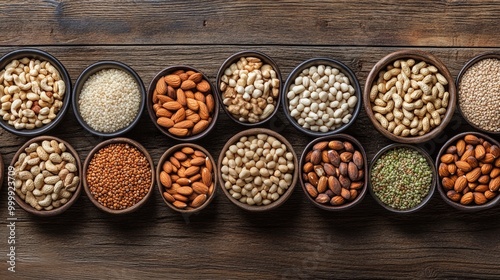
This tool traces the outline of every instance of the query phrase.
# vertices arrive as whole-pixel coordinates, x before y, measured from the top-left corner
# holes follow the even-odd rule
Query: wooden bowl
[[[305,148],[302,153],[300,160],[300,168],[301,172],[306,161],[306,157],[309,151],[311,151],[314,145],[320,142],[325,141],[330,141],[334,140],[347,141],[351,143],[363,156],[364,184],[355,199],[347,203],[338,206],[321,204],[317,202],[314,198],[310,196],[306,188],[303,176],[299,175],[300,184],[305,195],[311,203],[320,208],[325,210],[332,211],[339,211],[349,209],[358,204],[362,201],[365,195],[367,190],[368,180],[368,165],[366,153],[363,147],[359,141],[353,137],[349,135],[345,134],[337,134],[335,135],[325,136],[316,139],[310,142]]]
[[[241,51],[232,55],[223,62],[218,71],[216,81],[216,92],[221,106],[227,115],[235,122],[244,126],[250,127],[254,127],[259,126],[264,123],[270,120],[275,114],[280,106],[280,97],[283,93],[283,86],[281,73],[279,68],[276,62],[272,58],[265,54],[259,51]],[[254,57],[258,58],[265,64],[271,65],[277,76],[280,82],[279,91],[279,95],[275,100],[276,102],[275,107],[272,113],[266,118],[258,122],[252,123],[244,121],[241,121],[231,113],[228,110],[227,106],[224,105],[223,100],[223,93],[220,88],[221,83],[221,79],[224,74],[225,70],[242,57]]]
[[[402,143],[421,143],[430,140],[439,134],[448,124],[451,120],[455,111],[456,101],[456,88],[453,78],[445,65],[436,57],[430,53],[418,50],[405,50],[394,52],[386,56],[376,63],[370,72],[366,80],[363,95],[363,102],[365,110],[372,123],[379,132],[386,137],[394,141]],[[444,88],[449,92],[449,100],[447,109],[445,115],[440,124],[425,134],[420,136],[406,136],[408,137],[397,136],[387,130],[375,119],[375,115],[372,109],[372,105],[369,96],[373,84],[378,78],[379,72],[398,59],[414,59],[417,61],[424,61],[435,66],[448,82],[448,86]]]
[[[115,61],[100,61],[90,65],[82,71],[75,84],[72,94],[72,104],[75,115],[78,121],[86,130],[95,135],[102,137],[116,137],[124,134],[130,131],[139,121],[144,109],[146,94],[144,86],[140,76],[129,66],[121,62]],[[129,74],[134,79],[138,86],[141,97],[139,108],[135,117],[130,124],[116,131],[108,133],[95,130],[84,120],[80,112],[79,98],[80,98],[81,91],[86,81],[93,75],[100,71],[107,69],[115,69],[123,71]]]
[[[65,95],[63,98],[63,104],[56,116],[49,124],[43,125],[39,128],[31,129],[32,130],[27,129],[17,130],[6,121],[0,118],[0,126],[11,133],[15,134],[15,135],[31,137],[42,135],[50,131],[58,125],[62,120],[68,109],[70,104],[71,86],[72,85],[70,77],[64,65],[56,58],[49,53],[35,48],[21,48],[8,53],[0,59],[0,70],[4,69],[11,61],[21,59],[25,57],[32,59],[37,59],[41,61],[47,61],[58,70],[61,78],[65,83]]]
[[[100,143],[90,151],[84,163],[83,170],[83,184],[85,192],[90,201],[99,209],[107,213],[112,214],[119,214],[119,215],[131,213],[137,210],[144,205],[152,194],[152,190],[155,182],[155,178],[154,167],[152,159],[147,150],[139,143],[131,139],[121,137],[109,139]],[[87,173],[89,165],[95,154],[103,148],[111,144],[127,144],[136,148],[144,155],[149,163],[150,167],[151,175],[151,183],[149,187],[146,195],[138,202],[132,206],[121,210],[111,209],[103,205],[95,198],[90,189],[87,180]]]
[[[354,123],[361,109],[362,100],[362,93],[360,85],[354,72],[347,66],[341,62],[330,58],[314,58],[305,61],[295,67],[293,71],[289,74],[287,79],[283,88],[283,94],[281,94],[282,104],[286,118],[296,129],[310,136],[317,137],[326,136],[340,133]],[[303,70],[310,68],[312,66],[317,66],[320,65],[330,66],[336,68],[348,78],[352,87],[355,89],[355,94],[358,100],[353,110],[351,119],[348,123],[344,124],[338,128],[327,132],[313,131],[311,129],[307,129],[298,124],[297,120],[290,115],[289,105],[290,101],[287,96],[291,86],[295,81],[296,78],[301,74]]]
[[[15,166],[20,154],[24,152],[25,148],[29,147],[30,144],[35,143],[41,143],[46,140],[55,140],[60,143],[64,143],[66,147],[68,152],[72,154],[76,161],[76,165],[78,170],[78,175],[80,178],[80,182],[77,187],[75,191],[67,203],[57,208],[50,210],[37,210],[27,203],[16,194],[15,199],[18,205],[26,211],[34,215],[39,216],[45,217],[54,216],[58,215],[64,212],[72,206],[76,201],[80,195],[82,187],[82,167],[81,163],[80,158],[76,150],[67,142],[63,140],[56,137],[50,136],[39,136],[29,140],[25,144],[21,146],[14,156],[11,162],[11,166]]]
[[[217,178],[215,174],[216,163],[210,153],[206,149],[201,146],[191,143],[182,143],[171,147],[163,154],[158,163],[156,170],[156,176],[158,189],[161,196],[166,205],[173,210],[182,214],[191,214],[199,212],[208,206],[213,200],[216,194]],[[199,207],[193,208],[189,206],[185,209],[181,209],[176,207],[170,202],[166,198],[163,194],[165,191],[165,187],[162,185],[160,173],[163,171],[163,166],[166,161],[177,152],[183,150],[181,149],[187,147],[194,149],[195,151],[198,150],[204,153],[211,163],[213,171],[212,172],[212,187],[208,186],[209,190],[206,201]]]
[[[442,180],[437,172],[436,177],[438,188],[439,193],[444,201],[448,204],[457,209],[462,211],[471,212],[488,209],[494,207],[500,203],[500,195],[498,194],[492,199],[488,202],[484,204],[480,205],[473,204],[471,205],[464,205],[458,202],[455,202],[448,198],[446,191],[443,186]],[[447,141],[441,148],[436,158],[435,164],[436,168],[439,168],[441,161],[441,156],[445,154],[449,146],[454,145],[459,139],[463,139],[466,135],[470,134],[474,135],[500,147],[500,143],[491,137],[483,133],[477,132],[466,132],[460,133],[456,135]]]
[[[146,105],[147,107],[148,113],[152,121],[159,131],[165,135],[175,140],[184,142],[195,141],[204,137],[215,127],[219,113],[220,106],[213,85],[205,74],[194,67],[182,65],[168,67],[164,69],[157,73],[150,83],[148,88]],[[212,120],[206,129],[200,133],[194,135],[190,135],[183,137],[177,136],[169,132],[167,128],[160,126],[157,122],[158,118],[153,108],[153,97],[157,82],[160,79],[167,75],[174,73],[179,70],[190,71],[194,71],[202,74],[204,80],[206,80],[210,85],[211,90],[210,91],[213,96],[214,102],[215,104],[214,111],[211,116]]]
[[[460,86],[462,79],[463,75],[474,65],[481,60],[491,58],[500,60],[500,53],[487,52],[478,55],[473,58],[466,63],[461,70],[458,75],[456,81],[456,87],[458,92],[458,96],[460,96]],[[457,106],[458,110],[464,119],[474,128],[480,131],[487,133],[493,134],[500,135],[500,126],[498,131],[492,131],[484,129],[473,122],[465,115],[461,108],[460,101],[458,97]]]
[[[381,149],[374,157],[371,162],[368,175],[369,189],[371,195],[374,199],[378,203],[383,207],[388,210],[392,212],[402,214],[413,213],[423,208],[429,201],[431,199],[435,189],[436,183],[436,176],[437,172],[432,159],[428,153],[419,147],[408,144],[393,143]],[[371,181],[371,176],[374,165],[381,156],[387,152],[397,148],[408,148],[412,149],[416,151],[420,154],[425,157],[427,162],[431,168],[432,172],[432,179],[430,187],[428,192],[426,196],[422,199],[421,203],[414,207],[409,209],[403,210],[399,210],[389,206],[380,200],[374,192]]]
[[[271,130],[263,128],[251,128],[238,133],[229,139],[224,146],[218,158],[217,170],[218,182],[223,192],[232,203],[245,210],[252,212],[262,212],[277,208],[287,201],[291,195],[297,182],[299,171],[298,160],[292,145],[288,142],[286,138]],[[242,136],[253,136],[258,134],[266,134],[274,137],[282,143],[286,145],[288,151],[292,153],[293,157],[294,170],[293,173],[292,182],[287,189],[279,198],[279,199],[267,205],[263,205],[259,206],[246,204],[239,201],[232,197],[230,193],[225,188],[221,170],[224,157],[230,146],[239,141]]]

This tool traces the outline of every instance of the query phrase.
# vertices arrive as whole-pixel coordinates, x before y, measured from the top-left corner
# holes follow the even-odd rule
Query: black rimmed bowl
[[[381,149],[374,157],[371,162],[368,175],[369,189],[371,196],[383,207],[391,212],[405,214],[409,213],[413,213],[423,208],[428,202],[431,198],[434,192],[436,184],[436,169],[433,163],[432,159],[427,152],[420,148],[409,144],[405,144],[395,143],[396,144],[391,144]],[[419,197],[416,199],[420,199],[420,202],[416,205],[410,208],[404,209],[399,209],[392,206],[382,200],[374,189],[372,177],[373,173],[373,169],[378,160],[384,155],[388,152],[397,149],[409,149],[415,151],[424,158],[431,170],[431,182],[429,186],[428,185],[429,189],[424,197]],[[387,198],[394,202],[399,201],[400,197],[396,196],[400,194],[390,194],[391,198]],[[408,186],[405,184],[406,188]],[[408,182],[411,184],[412,182]]]
[[[33,143],[38,143],[41,147],[43,141],[48,141],[55,140],[59,143],[63,143],[66,147],[66,151],[70,153],[74,157],[77,170],[77,174],[80,179],[78,184],[75,190],[67,202],[60,206],[51,210],[44,210],[46,209],[39,210],[33,207],[22,198],[19,195],[16,190],[15,199],[18,205],[27,212],[37,216],[46,217],[55,216],[61,214],[70,208],[76,201],[79,197],[81,193],[82,185],[82,167],[81,163],[80,158],[76,150],[67,142],[63,140],[56,137],[50,136],[38,136],[28,141],[22,146],[21,146],[12,159],[11,166],[15,166],[19,158],[22,153],[26,153],[25,150],[27,148]],[[57,173],[52,175],[58,175]],[[17,171],[16,176],[17,178]]]
[[[281,101],[280,96],[283,90],[282,77],[279,67],[273,59],[263,52],[250,50],[244,50],[246,51],[241,51],[234,54],[229,57],[223,62],[218,71],[216,81],[216,93],[223,109],[230,118],[237,123],[249,127],[256,127],[270,120],[278,110]],[[237,63],[242,58],[247,58],[250,57],[254,57],[259,59],[264,64],[270,65],[276,74],[276,78],[279,80],[278,95],[274,100],[274,109],[270,112],[268,116],[255,122],[249,122],[248,119],[242,120],[236,115],[230,112],[229,107],[231,106],[232,97],[228,97],[226,103],[223,101],[227,98],[223,97],[225,91],[222,90],[221,86],[223,82],[222,76],[223,78],[226,69],[230,68],[233,63]],[[266,104],[271,104],[268,100]],[[245,108],[251,110],[253,109]]]
[[[342,132],[354,123],[360,111],[362,102],[362,90],[354,72],[347,66],[338,60],[327,58],[313,58],[303,62],[294,68],[294,69],[289,75],[284,85],[283,93],[281,96],[281,102],[286,116],[289,122],[298,130],[310,136],[318,137],[330,135]],[[295,102],[299,103],[301,93],[299,94],[293,93],[293,86],[304,86],[302,85],[296,85],[295,82],[296,78],[302,74],[304,70],[307,70],[314,66],[317,67],[321,65],[334,68],[335,68],[349,79],[349,83],[355,91],[351,96],[356,96],[356,102],[353,107],[349,107],[350,111],[351,117],[347,123],[343,123],[338,127],[332,130],[328,126],[323,126],[328,129],[325,131],[319,131],[320,124],[316,131],[310,128],[306,128],[299,124],[297,119],[291,115],[292,111],[289,106],[291,102]],[[327,97],[332,95],[328,89],[323,89]],[[331,103],[327,100],[320,103]],[[289,94],[293,94],[293,98],[290,99]],[[334,119],[332,114],[329,119]],[[330,108],[333,114],[334,110]],[[302,97],[308,99],[310,97]],[[326,111],[326,109],[320,111]]]
[[[462,211],[472,212],[492,208],[500,203],[500,196],[498,190],[492,192],[489,188],[489,183],[492,179],[482,182],[482,176],[496,172],[496,181],[500,180],[500,158],[499,151],[500,143],[493,138],[483,133],[477,132],[464,132],[456,135],[447,141],[441,148],[436,159],[436,167],[438,171],[436,175],[439,193],[444,201],[451,206]],[[471,155],[476,156],[475,147],[477,145],[489,146],[492,145],[497,145],[497,151],[493,152],[487,148],[484,149],[485,153],[483,160],[476,161],[466,158],[470,157],[464,155],[465,151],[469,149],[469,144],[474,146],[473,152],[469,152]],[[466,178],[466,180],[461,179],[467,184],[461,194],[456,194],[455,187],[459,188],[457,181],[458,176]],[[466,191],[473,194],[470,201],[466,204],[460,203]],[[460,170],[465,161],[466,163],[464,168],[468,168],[467,164],[479,164],[477,166],[470,166],[471,170]],[[487,161],[491,166],[486,170],[489,170],[487,174],[483,166]],[[494,196],[486,202],[482,201],[488,195]],[[445,159],[444,154],[451,154],[453,157],[446,156],[450,159]],[[474,175],[473,173],[479,171],[475,168],[480,168],[481,172]],[[479,139],[480,143],[474,143],[475,139]],[[450,170],[447,165],[455,165]],[[483,193],[475,198],[477,192]],[[457,162],[458,159],[462,162],[460,166]],[[446,171],[443,164],[446,164]],[[481,203],[477,204],[476,199]],[[452,180],[442,178],[447,177]],[[482,191],[478,189],[484,187]],[[463,143],[458,144],[459,140]],[[490,194],[485,193],[490,191]]]
[[[500,53],[488,52],[487,53],[483,53],[476,56],[467,62],[463,67],[459,73],[456,79],[456,85],[458,97],[458,103],[457,107],[459,111],[462,116],[471,126],[480,131],[492,134],[500,135],[500,104],[496,104],[496,112],[493,108],[491,117],[492,116],[491,120],[494,121],[496,115],[496,124],[497,126],[492,129],[487,129],[481,126],[476,118],[479,116],[471,112],[467,112],[467,115],[464,111],[466,101],[464,99],[461,94],[461,86],[462,80],[465,74],[468,73],[469,69],[474,66],[479,62],[485,59],[495,59],[500,61]],[[500,83],[492,86],[497,88],[496,95],[497,93],[497,100],[500,93],[498,89],[500,87]],[[489,77],[486,73],[482,73],[482,79],[495,78],[490,76]],[[486,100],[485,102],[489,104],[494,104],[493,97],[492,100]],[[479,100],[475,92],[474,101]],[[493,95],[493,91],[489,90],[488,95]],[[485,116],[482,112],[477,114]],[[496,75],[498,76],[498,72]],[[491,125],[495,125],[494,123]]]
[[[20,136],[32,137],[44,134],[50,131],[62,121],[69,107],[72,86],[70,77],[64,65],[55,57],[49,53],[39,49],[31,48],[20,48],[22,49],[15,50],[3,56],[0,60],[0,71],[8,65],[14,60],[19,60],[26,58],[40,60],[41,62],[46,61],[51,63],[59,73],[60,78],[63,80],[65,85],[64,96],[62,100],[62,105],[53,120],[47,124],[43,124],[40,128],[26,129],[17,129],[2,118],[0,116],[0,126],[11,133]]]
[[[204,73],[193,67],[184,65],[178,65],[165,68],[157,73],[150,83],[148,88],[146,105],[150,118],[159,131],[165,135],[175,140],[184,142],[195,141],[205,137],[215,126],[218,118],[220,105],[215,93],[214,87],[208,78]],[[211,87],[202,93],[205,97],[205,104],[207,104],[207,95],[212,95],[213,107],[208,113],[208,125],[193,134],[195,129],[204,119],[197,118],[194,127],[190,127],[185,134],[174,133],[171,129],[175,128],[178,122],[185,121],[191,118],[185,114],[178,114],[184,116],[178,119],[176,115],[181,109],[177,108],[167,109],[165,103],[172,101],[181,103],[182,111],[186,112],[189,108],[187,100],[189,98],[186,93],[187,89],[182,91],[184,94],[180,101],[177,91],[180,88],[183,81],[188,80],[191,75],[197,73],[201,74],[201,78],[205,86]],[[174,75],[178,76],[183,75],[178,85],[171,82],[167,82],[165,78],[170,75]],[[158,94],[157,88],[161,82],[165,88],[163,93]],[[196,93],[201,91],[196,87],[188,90],[196,97]],[[199,107],[195,114],[201,115],[201,106],[197,106]],[[159,106],[163,114],[156,110],[154,106]],[[163,120],[167,120],[172,125],[165,125]],[[190,99],[202,102],[195,98]],[[210,107],[206,106],[207,110]]]
[[[146,92],[142,81],[139,75],[129,66],[121,62],[115,61],[99,61],[90,65],[82,71],[75,84],[72,94],[72,104],[75,115],[78,121],[86,130],[95,135],[108,138],[111,137],[116,137],[124,134],[130,131],[138,123],[144,109],[144,106],[146,102]],[[136,84],[139,90],[140,98],[137,111],[133,119],[129,124],[115,131],[109,132],[105,132],[93,129],[83,117],[80,110],[80,94],[85,84],[91,76],[103,70],[107,70],[108,69],[115,69],[123,71],[132,77]],[[120,110],[126,109],[118,105],[114,105],[111,109]]]

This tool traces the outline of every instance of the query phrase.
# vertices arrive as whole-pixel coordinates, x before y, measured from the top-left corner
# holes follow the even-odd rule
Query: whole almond
[[[156,84],[156,88],[155,89],[158,95],[165,95],[167,92],[167,85],[164,79],[159,79]]]
[[[174,157],[180,162],[185,160],[189,157],[183,152],[181,151],[177,151],[173,154],[173,158]]]
[[[484,175],[489,174],[493,169],[493,165],[491,164],[483,164],[481,167],[481,173]],[[494,177],[493,178],[496,176],[492,176],[490,173],[490,177]]]
[[[465,176],[461,176],[457,178],[454,184],[454,190],[458,193],[462,192],[467,186],[467,178],[466,180]]]
[[[489,200],[493,199],[495,196],[496,198],[497,192],[493,192],[489,190],[488,190],[484,192],[485,197]]]
[[[167,172],[163,171],[160,174],[160,181],[163,186],[167,188],[170,188],[172,185],[172,181],[170,176]]]
[[[205,100],[209,113],[213,113],[215,108],[215,102],[214,98],[212,94],[207,94],[205,98]]]
[[[168,110],[162,107],[160,107],[160,109],[159,107],[157,111],[156,109],[156,116],[159,117],[165,117],[170,118],[173,114]]]
[[[488,185],[480,184],[482,185],[477,185],[474,189],[474,191],[478,192],[482,192],[483,193],[488,190],[489,190],[489,189]]]
[[[201,182],[195,182],[192,184],[192,188],[194,191],[195,192],[199,194],[207,194],[209,189],[209,187],[203,183]]]
[[[181,108],[175,112],[172,116],[171,118],[174,123],[178,123],[185,120],[186,117],[185,110],[184,108]]]
[[[173,75],[168,75],[164,77],[164,82],[165,80],[166,84],[174,88],[178,88],[181,84],[181,79],[178,75],[172,74]]]
[[[323,193],[327,190],[328,186],[328,178],[325,176],[321,176],[318,181],[317,188],[317,189],[319,193]]]
[[[465,161],[468,157],[473,156],[475,156],[475,149],[472,147],[469,149],[466,148],[466,150],[462,156],[461,155],[460,160]]]
[[[465,194],[461,197],[460,202],[461,204],[466,205],[471,204],[474,200],[474,196],[472,192],[469,192]]]
[[[198,194],[191,203],[190,206],[194,208],[197,208],[203,205],[207,199],[207,195],[205,194]]]
[[[325,149],[328,145],[328,141],[322,141],[317,143],[313,146],[313,150],[319,150],[321,151]]]
[[[318,192],[316,188],[312,185],[309,183],[305,183],[305,187],[307,192],[312,198],[316,198],[318,196]]]
[[[166,102],[162,105],[165,109],[175,111],[180,109],[184,107],[178,102],[176,101],[168,101],[170,102]]]
[[[442,162],[441,162],[439,166],[438,171],[439,176],[444,177],[446,177],[450,175],[447,164],[446,164]]]
[[[190,166],[192,167],[188,167],[185,172],[185,176],[190,177],[190,176],[194,176],[196,174],[200,172],[200,167],[196,166]]]
[[[455,202],[459,202],[461,197],[461,195],[453,190],[449,190],[447,193],[447,197],[451,200]]]
[[[176,200],[175,199],[172,195],[167,192],[163,192],[163,196],[165,199],[166,200],[171,203],[172,203]]]
[[[198,134],[206,130],[206,129],[209,125],[209,122],[206,120],[200,120],[193,126],[192,133],[194,135]]]
[[[456,172],[457,168],[455,164],[453,163],[451,163],[447,165],[448,169],[448,170],[451,175],[454,175]]]
[[[462,139],[461,139],[457,142],[456,147],[458,156],[462,156],[465,151],[466,144],[464,140]]]
[[[178,121],[175,125],[174,123],[174,128],[184,128],[188,129],[193,127],[194,125],[194,123],[190,120],[184,120],[179,122]]]
[[[361,189],[364,185],[364,182],[362,181],[354,181],[356,182],[352,182],[350,186],[351,191],[353,189],[357,190]]]
[[[177,193],[182,194],[180,195],[188,196],[192,194],[193,193],[193,189],[191,187],[185,186],[186,187],[181,187],[177,189]]]
[[[165,95],[157,95],[156,97],[161,104],[168,102],[174,101],[175,100],[170,97]]]
[[[207,186],[209,186],[212,182],[212,173],[207,169],[209,168],[203,167],[202,170],[201,174],[202,182]]]
[[[210,114],[207,107],[205,103],[198,101],[197,100],[199,108],[198,114],[199,113],[201,119],[204,120],[208,120],[210,118]]]
[[[167,162],[166,160],[162,167],[163,171],[168,172],[166,173],[171,173],[173,170],[173,166],[171,162],[167,160]]]
[[[337,196],[332,197],[330,201],[330,205],[331,204],[335,206],[341,205],[345,203],[345,199],[341,196],[339,195],[335,195]]]
[[[196,89],[199,91],[203,93],[206,93],[210,92],[211,88],[209,83],[205,80],[203,80],[196,84]]]
[[[329,202],[330,201],[330,197],[327,195],[323,193],[322,194],[318,194],[318,195],[315,200],[317,202],[321,204],[324,204]]]
[[[493,155],[494,154],[488,153],[487,152],[483,158],[482,157],[482,162],[485,163],[490,163],[494,162],[495,158]]]
[[[193,121],[194,123],[198,123],[201,119],[199,115],[195,113],[196,114],[194,114],[187,116],[186,115],[186,119]],[[198,133],[193,133],[196,134]]]
[[[176,208],[183,209],[187,207],[187,204],[184,202],[177,200],[172,203]]]
[[[485,148],[481,145],[477,145],[474,152],[475,157],[477,160],[481,160],[485,157],[486,153]]]
[[[197,112],[199,109],[198,101],[193,98],[188,98],[186,99],[187,105],[187,107],[193,111]]]
[[[496,177],[496,178],[490,180],[489,185],[489,187],[490,191],[495,192],[497,192],[499,190],[500,186],[500,177]]]
[[[168,129],[168,132],[176,136],[180,137],[184,137],[188,135],[189,131],[188,129],[184,128],[176,128],[172,127]]]
[[[468,144],[475,145],[479,144],[480,142],[479,138],[474,135],[470,134],[469,134],[464,137],[464,141]]]
[[[480,205],[484,204],[488,201],[484,194],[480,192],[473,192],[474,202],[475,204]]]
[[[329,163],[330,162],[328,156],[328,150],[326,149],[324,150],[322,150],[321,153],[321,161],[325,163]]]
[[[205,98],[206,99],[204,94],[198,91],[196,93],[195,91],[194,97],[196,100],[206,104]]]
[[[448,164],[452,163],[454,160],[454,156],[451,154],[445,154],[441,156],[440,161],[445,163]]]
[[[157,124],[161,126],[166,128],[170,128],[174,126],[174,122],[169,118],[165,117],[161,117],[157,119]]]
[[[312,171],[314,167],[314,165],[309,161],[304,164],[302,170],[303,168],[303,172],[308,173]]]
[[[181,89],[186,90],[190,90],[195,88],[196,87],[196,83],[194,81],[190,80],[185,80],[181,83],[180,87]]]
[[[465,161],[459,161],[455,162],[455,163],[458,169],[462,170],[464,172],[468,172],[473,169],[472,168],[469,163],[468,163]]]
[[[203,75],[200,73],[194,73],[189,76],[188,80],[191,80],[196,83],[202,82],[200,81],[203,79]]]
[[[186,106],[187,104],[186,97],[185,93],[183,89],[179,88],[176,93],[176,101],[180,103],[182,106]]]
[[[307,173],[307,178],[310,183],[314,186],[316,187],[318,183],[319,179],[316,173],[314,172],[311,172]]]
[[[500,169],[499,167],[495,167],[494,169],[493,167],[489,175],[491,179],[492,178],[496,178],[499,177],[500,173]]]
[[[492,145],[489,152],[495,157],[493,158],[500,158],[500,147],[496,145]]]
[[[466,178],[468,182],[474,182],[478,180],[481,175],[481,169],[480,167],[476,167],[476,168],[466,174]]]
[[[335,140],[331,140],[333,141],[329,141],[328,146],[331,149],[339,151],[344,149],[344,145],[341,141]]]

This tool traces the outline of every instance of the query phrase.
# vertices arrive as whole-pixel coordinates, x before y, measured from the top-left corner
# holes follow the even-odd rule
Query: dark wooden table
[[[7,184],[5,179],[0,194],[0,279],[107,279],[152,278],[183,279],[265,279],[288,278],[312,279],[353,278],[436,278],[499,279],[500,215],[499,207],[477,213],[463,213],[445,204],[437,192],[425,208],[412,215],[397,215],[386,211],[367,195],[359,205],[345,212],[327,212],[310,205],[299,185],[288,201],[275,211],[258,214],[245,212],[234,206],[220,191],[212,204],[199,215],[181,216],[165,206],[157,189],[147,204],[137,212],[124,217],[110,216],[98,210],[83,194],[72,208],[60,216],[44,219],[32,216],[18,208],[15,214],[15,274],[8,271],[8,257]],[[73,81],[87,65],[100,60],[118,60],[134,68],[147,86],[156,73],[167,66],[186,64],[205,72],[213,82],[218,68],[227,57],[240,50],[260,50],[275,58],[285,79],[295,66],[306,59],[323,56],[337,59],[350,66],[363,86],[371,67],[386,54],[401,49],[419,49],[433,53],[445,63],[454,77],[470,58],[485,51],[500,51],[500,5],[495,1],[345,1],[206,1],[80,1],[52,0],[48,1],[0,1],[0,55],[27,45],[49,51],[65,65]],[[70,111],[58,128],[49,134],[62,138],[74,145],[83,161],[92,147],[103,140],[84,131]],[[138,126],[126,136],[143,143],[157,163],[164,150],[177,143],[160,134],[145,112]],[[370,160],[378,150],[391,142],[376,132],[363,110],[357,120],[345,133],[355,136],[364,146]],[[222,113],[214,131],[199,142],[217,158],[226,140],[242,129]],[[265,127],[274,129],[287,137],[299,155],[311,138],[303,135],[290,126],[281,111]],[[458,132],[473,130],[456,111],[452,121],[440,136],[421,145],[434,157],[443,143]],[[0,151],[7,166],[18,148],[29,139],[0,130]]]

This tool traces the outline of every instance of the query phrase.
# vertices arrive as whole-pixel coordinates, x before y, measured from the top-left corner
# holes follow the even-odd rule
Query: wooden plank
[[[0,1],[0,29],[2,33],[0,45],[92,45],[97,44],[134,45],[157,44],[165,45],[182,44],[242,44],[278,45],[282,44],[336,46],[425,46],[458,47],[500,47],[499,17],[500,5],[494,0],[484,1],[480,0],[466,1],[449,0],[441,1],[361,1],[300,1],[294,0],[272,1],[211,1],[207,3],[192,1],[94,1],[27,1]]]

